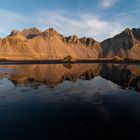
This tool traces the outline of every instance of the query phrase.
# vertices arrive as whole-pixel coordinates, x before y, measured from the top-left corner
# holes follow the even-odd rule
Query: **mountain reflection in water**
[[[33,140],[31,139],[48,140],[87,139],[104,140],[125,138],[126,139],[132,139],[136,140],[139,136],[140,116],[140,65],[130,64],[100,64],[56,64],[12,65],[0,65],[0,136],[0,140]]]
[[[20,65],[0,66],[0,77],[2,78],[6,78],[12,82],[15,86],[30,86],[34,88],[37,88],[41,86],[46,86],[52,88],[64,82],[65,81],[70,81],[75,82],[79,79],[84,80],[89,80],[93,79],[98,76],[100,76],[105,79],[113,82],[125,89],[128,88],[134,88],[138,91],[140,91],[140,67],[139,65],[119,64],[69,64],[65,65],[59,64],[38,64],[36,65]]]

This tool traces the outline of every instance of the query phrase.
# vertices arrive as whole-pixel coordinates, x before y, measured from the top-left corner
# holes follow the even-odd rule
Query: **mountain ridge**
[[[140,50],[140,28],[137,29],[133,28],[132,29],[126,28],[124,31],[117,35],[112,38],[107,39],[102,42],[101,41],[102,51],[102,57],[109,58],[115,58],[113,57],[118,56],[122,58],[135,59],[140,59],[140,52],[139,54]]]
[[[93,59],[97,58],[101,56],[101,48],[100,43],[95,40],[94,39],[94,43],[91,43],[90,48],[88,44],[84,44],[81,39],[74,35],[69,37],[64,36],[53,28],[49,28],[42,32],[36,28],[35,27],[33,28],[25,29],[21,31],[15,30],[14,30],[6,37],[0,40],[0,58],[2,59],[15,60],[36,60],[57,59],[63,59],[68,56],[71,56],[73,60],[74,59],[89,59],[87,58]]]
[[[136,29],[137,28],[133,28],[131,29],[127,28],[119,34],[116,35],[112,38],[107,39],[101,42],[99,42],[92,38],[88,38],[84,37],[79,38],[77,35],[65,36],[58,32],[53,28],[49,28],[44,31],[41,31],[35,27],[27,29],[23,29],[22,31],[14,30],[12,30],[10,34],[7,37],[0,39],[0,59],[15,60],[42,60],[57,59],[62,60],[70,55],[73,60],[80,59],[91,59],[98,59],[103,58],[112,59],[116,57],[119,57],[123,59],[136,59],[140,60],[140,28]]]

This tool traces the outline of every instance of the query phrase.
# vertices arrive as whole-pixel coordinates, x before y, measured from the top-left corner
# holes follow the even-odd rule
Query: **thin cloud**
[[[51,11],[47,11],[37,12],[30,15],[29,16],[13,12],[10,11],[0,10],[0,19],[4,19],[1,21],[0,22],[0,32],[1,32],[0,36],[2,36],[9,33],[11,29],[20,29],[32,27],[36,26],[37,27],[43,30],[44,30],[49,27],[53,27],[55,28],[63,34],[67,36],[74,34],[76,34],[80,36],[81,37],[83,36],[92,37],[100,41],[101,41],[109,37],[111,37],[123,30],[124,26],[123,26],[118,22],[112,22],[104,20],[99,16],[87,13],[76,13],[78,14],[73,13],[69,14],[68,12],[64,11],[55,11],[57,12]],[[1,33],[3,32],[4,34]]]
[[[45,26],[52,26],[59,30],[61,32],[67,35],[76,34],[80,35],[78,36],[83,36],[92,37],[98,40],[102,40],[106,38],[111,37],[118,33],[124,28],[120,23],[116,22],[112,22],[104,20],[101,19],[101,17],[92,15],[90,14],[83,14],[83,13],[75,15],[77,16],[76,20],[75,18],[70,18],[68,15],[68,14],[61,12],[52,13],[45,11],[47,12],[41,12],[37,14],[38,18],[39,16],[38,23],[42,28],[46,28],[44,27],[44,23],[46,23]]]
[[[103,8],[109,8],[113,6],[114,6],[114,4],[118,1],[116,0],[101,0],[100,2],[100,6]]]
[[[4,36],[4,35],[9,33],[9,30],[14,29],[15,27],[15,29],[20,27],[20,24],[24,22],[25,18],[25,16],[23,19],[22,15],[18,14],[18,13],[6,10],[0,9],[0,20],[1,18],[0,23],[0,36]]]

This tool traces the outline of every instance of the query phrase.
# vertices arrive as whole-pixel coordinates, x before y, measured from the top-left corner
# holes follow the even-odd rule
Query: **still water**
[[[111,139],[131,139],[135,140],[140,139],[140,69],[140,65],[130,64],[71,64],[67,65],[59,64],[41,64],[35,65],[0,65],[0,140],[36,140],[34,139],[43,140],[65,140],[69,139],[73,140],[84,139],[106,140]]]

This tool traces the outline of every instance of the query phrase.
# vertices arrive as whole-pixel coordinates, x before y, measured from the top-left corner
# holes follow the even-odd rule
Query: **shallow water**
[[[88,139],[120,139],[124,137],[124,139],[139,139],[140,113],[140,65],[124,64],[71,64],[67,65],[59,64],[41,64],[35,65],[0,65],[0,136],[0,140],[19,140],[36,139],[40,140],[57,139]]]

